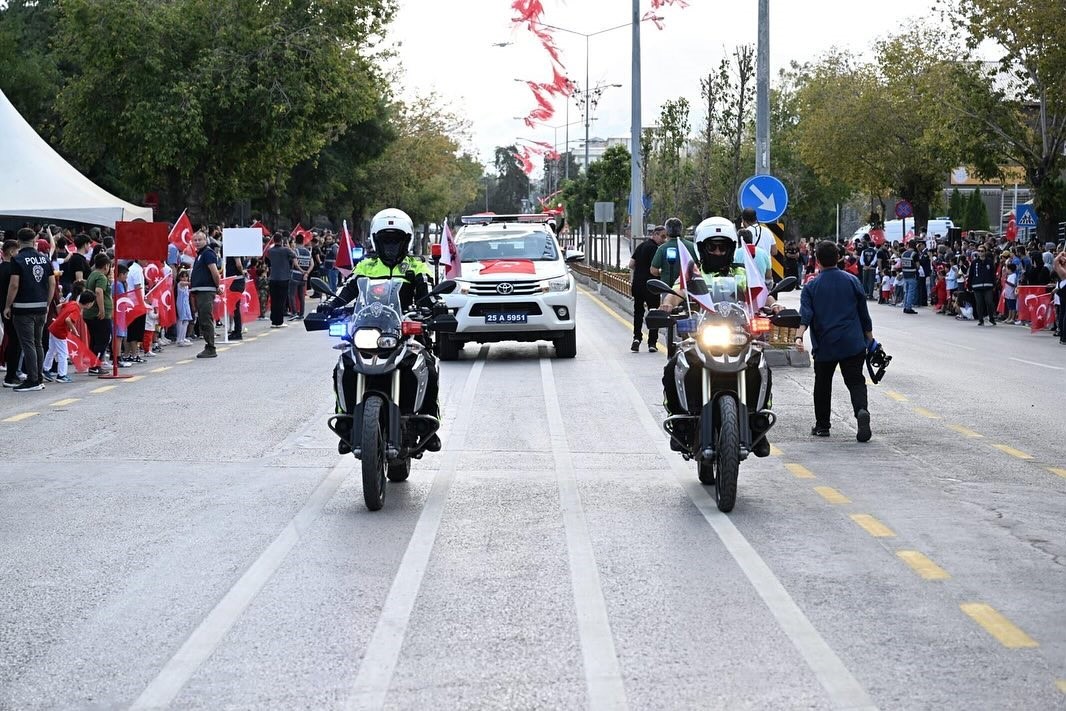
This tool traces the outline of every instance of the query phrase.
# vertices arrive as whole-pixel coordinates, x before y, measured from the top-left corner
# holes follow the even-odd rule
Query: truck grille
[[[541,292],[540,280],[515,280],[511,281],[503,280],[491,282],[474,282],[470,284],[469,294],[480,296],[493,296],[532,295]],[[500,291],[500,284],[510,285],[513,290],[508,291],[506,286]]]
[[[540,306],[535,302],[504,302],[481,303],[477,303],[472,306],[470,312],[470,316],[475,317],[484,316],[489,313],[524,313],[528,315],[543,315]]]

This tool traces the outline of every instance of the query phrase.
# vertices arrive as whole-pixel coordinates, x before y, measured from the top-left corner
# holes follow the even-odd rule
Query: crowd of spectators
[[[0,368],[4,387],[20,391],[43,389],[43,382],[69,383],[73,381],[70,365],[76,355],[68,350],[68,340],[73,333],[100,362],[84,371],[91,376],[148,362],[168,346],[185,347],[198,340],[213,342],[214,332],[229,321],[228,340],[240,340],[246,330],[240,302],[221,320],[212,315],[206,322],[197,319],[191,279],[197,256],[196,251],[171,243],[165,261],[115,260],[113,230],[95,227],[83,231],[51,225],[26,225],[14,234],[0,232],[3,253],[0,262],[0,312],[4,312],[12,274],[18,275],[20,247],[40,256],[48,279],[54,274],[54,289],[45,309],[44,331],[29,338],[40,343],[22,343],[13,320],[5,317],[0,325]],[[339,239],[330,231],[277,232],[263,237],[263,254],[259,257],[225,257],[221,250],[221,228],[207,227],[197,230],[192,242],[202,241],[204,249],[212,251],[219,274],[234,278],[226,283],[231,291],[245,292],[247,280],[256,286],[258,319],[266,319],[270,311],[271,284],[282,285],[275,310],[290,321],[304,317],[305,296],[310,277],[317,276],[335,286],[340,278],[335,265]],[[177,322],[161,327],[157,311],[144,295],[155,283],[171,278]],[[138,289],[148,312],[128,323],[114,318],[116,301],[123,294]],[[22,244],[15,238],[19,233],[26,239]]]
[[[953,240],[938,234],[919,233],[905,241],[875,243],[869,234],[840,243],[841,255],[840,267],[860,279],[868,298],[888,307],[901,307],[906,314],[917,314],[920,307],[932,307],[933,313],[973,322],[978,326],[1008,324],[1050,332],[1066,346],[1066,243],[1042,242],[1035,238],[1012,242],[988,233],[973,233]],[[786,245],[786,274],[796,275],[802,283],[814,277],[813,240],[799,240]],[[1050,315],[1042,304],[1050,300]]]

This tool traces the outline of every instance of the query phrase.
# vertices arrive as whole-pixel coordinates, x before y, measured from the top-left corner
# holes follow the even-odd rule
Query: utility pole
[[[631,252],[643,235],[643,191],[641,166],[642,160],[640,139],[642,130],[641,107],[641,85],[640,0],[632,0],[632,79],[631,102],[631,190],[630,198],[631,206],[630,220],[631,224]]]
[[[769,0],[759,0],[758,9],[757,83],[756,152],[756,175],[765,175],[770,173],[769,94],[770,67],[769,62]]]

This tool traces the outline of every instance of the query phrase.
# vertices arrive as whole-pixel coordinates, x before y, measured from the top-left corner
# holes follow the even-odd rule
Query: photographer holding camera
[[[821,437],[830,437],[832,379],[838,365],[849,392],[858,426],[856,438],[861,443],[871,439],[870,418],[864,372],[868,344],[873,341],[872,324],[863,287],[857,278],[837,268],[839,253],[836,243],[822,240],[817,246],[815,254],[821,271],[801,292],[801,324],[796,339],[797,348],[803,350],[803,334],[810,329],[815,378],[813,395],[816,423],[810,434]]]

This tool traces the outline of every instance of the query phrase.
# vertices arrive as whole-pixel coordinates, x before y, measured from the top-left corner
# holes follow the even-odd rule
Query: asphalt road
[[[339,456],[323,421],[332,407],[329,374],[335,356],[325,335],[252,326],[253,338],[209,361],[191,360],[194,349],[173,349],[133,371],[143,379],[110,383],[81,377],[38,393],[0,392],[0,709],[129,708],[224,709],[280,708],[432,709],[1066,709],[1066,450],[1062,412],[1066,348],[1018,327],[981,328],[924,312],[912,317],[874,305],[875,332],[894,358],[885,382],[871,390],[874,440],[859,445],[842,383],[835,389],[833,437],[812,440],[811,370],[775,370],[774,456],[743,464],[737,507],[721,515],[690,465],[671,453],[660,430],[662,354],[630,353],[626,319],[587,291],[580,296],[578,358],[561,362],[536,345],[467,346],[460,361],[442,366],[445,450],[416,463],[410,481],[390,486],[383,511],[366,512],[353,458]]]

